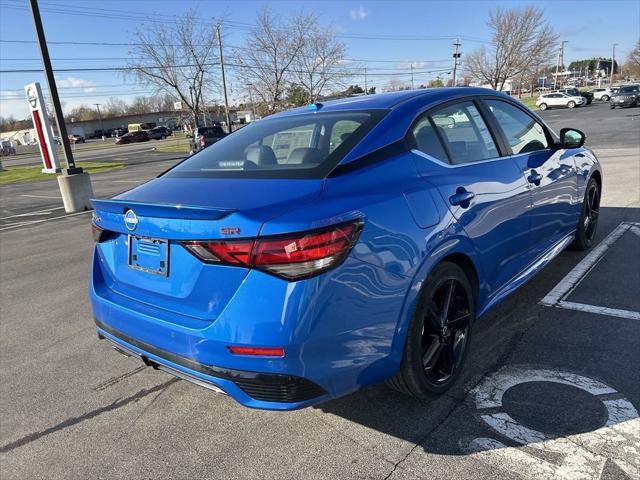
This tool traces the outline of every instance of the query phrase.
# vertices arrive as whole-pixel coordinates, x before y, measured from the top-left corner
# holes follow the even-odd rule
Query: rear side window
[[[330,142],[329,149],[331,152],[337,148],[341,144],[359,127],[359,123],[357,121],[349,120],[338,120],[334,125],[331,132]]]
[[[503,101],[497,100],[485,100],[485,102],[495,117],[503,132],[514,154],[518,154],[531,152],[548,148],[548,142],[543,127],[532,117],[520,109]]]
[[[475,162],[498,157],[498,150],[490,132],[480,113],[472,102],[463,102],[446,107],[431,114],[432,120],[446,145],[452,164],[461,164]]]
[[[411,134],[413,138],[415,147],[418,150],[430,156],[446,163],[449,161],[446,153],[440,140],[437,135],[436,128],[433,126],[429,117],[425,116],[413,127]]]
[[[220,177],[243,178],[324,178],[340,161],[380,120],[388,110],[369,110],[365,111],[312,112],[268,118],[256,121],[226,137],[189,158],[166,173],[166,177]]]

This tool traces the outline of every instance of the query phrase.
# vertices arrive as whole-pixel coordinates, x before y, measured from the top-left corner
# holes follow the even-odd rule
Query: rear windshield
[[[223,135],[224,135],[224,132],[221,127],[199,127],[197,131],[198,135],[208,136]]]
[[[387,110],[371,110],[322,113],[318,112],[259,120],[251,123],[187,159],[166,173],[166,177],[306,178],[324,178],[339,162],[371,129],[385,114]]]

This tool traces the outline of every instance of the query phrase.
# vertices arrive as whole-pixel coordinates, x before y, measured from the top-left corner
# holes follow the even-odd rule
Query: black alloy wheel
[[[430,301],[423,324],[422,337],[422,355],[423,365],[427,381],[436,386],[448,381],[460,365],[466,349],[471,317],[471,307],[468,303],[468,299],[463,287],[457,279],[449,279],[436,291]]]
[[[402,361],[398,373],[387,382],[392,388],[417,398],[430,398],[447,390],[451,387],[461,372],[468,353],[474,316],[474,298],[469,280],[462,269],[454,263],[443,262],[434,268],[424,283],[407,332]]]
[[[575,239],[572,245],[576,250],[585,250],[591,247],[596,235],[599,216],[600,198],[600,191],[597,183],[595,179],[591,178],[588,183],[583,202],[582,212],[579,221]]]

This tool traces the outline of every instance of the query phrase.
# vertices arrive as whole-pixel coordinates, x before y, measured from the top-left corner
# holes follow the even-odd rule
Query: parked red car
[[[131,132],[124,135],[120,137],[116,140],[116,144],[125,144],[129,143],[149,141],[150,137],[146,131],[138,131],[136,132]]]

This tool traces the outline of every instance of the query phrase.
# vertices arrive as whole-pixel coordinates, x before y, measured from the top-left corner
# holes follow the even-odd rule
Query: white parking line
[[[617,227],[595,248],[566,275],[540,302],[542,305],[611,316],[635,320],[640,320],[640,312],[618,309],[567,301],[565,300],[575,289],[579,284],[597,264],[616,241],[627,231],[631,231],[640,237],[640,223],[623,222]]]
[[[24,226],[28,226],[32,225],[51,221],[81,215],[94,212],[91,210],[90,210],[59,216],[45,219],[29,221],[22,222],[9,224],[4,226],[0,227],[0,231],[10,230],[19,228]]]
[[[640,312],[596,306],[592,305],[566,301],[560,301],[554,306],[561,308],[610,316],[640,321]]]
[[[568,273],[539,303],[548,306],[555,306],[564,298],[570,294],[581,280],[592,269],[615,242],[627,231],[637,224],[626,223],[622,223],[617,227],[595,248]]]
[[[12,215],[5,217],[0,218],[0,222],[1,221],[13,218],[33,216],[42,215],[46,215],[56,210],[64,209],[63,205],[62,207],[47,208],[47,209],[40,210],[18,214]]]
[[[53,196],[39,195],[35,195],[24,194],[20,195],[23,197],[34,198],[53,199],[61,199],[61,197],[59,196]]]

